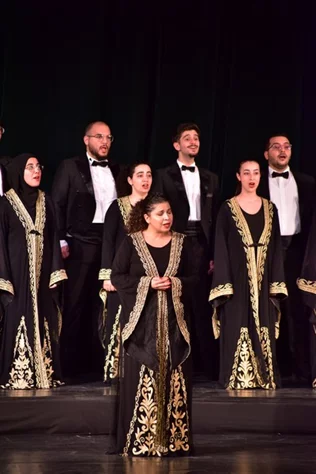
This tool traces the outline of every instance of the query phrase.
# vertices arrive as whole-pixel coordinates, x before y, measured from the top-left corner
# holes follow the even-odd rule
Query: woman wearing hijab
[[[0,201],[0,299],[2,318],[2,329],[0,338],[0,387],[8,389],[20,389],[49,388],[60,384],[59,343],[59,335],[61,327],[61,316],[56,301],[58,297],[57,284],[67,278],[62,262],[60,249],[56,232],[53,206],[48,197],[39,189],[42,173],[42,166],[32,154],[21,154],[13,160],[8,171],[11,188]]]

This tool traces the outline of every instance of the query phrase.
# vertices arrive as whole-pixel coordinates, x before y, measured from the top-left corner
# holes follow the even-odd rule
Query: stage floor
[[[263,434],[293,434],[316,435],[316,391],[309,388],[286,388],[273,391],[258,390],[230,391],[219,389],[213,384],[195,386],[193,391],[192,428],[194,434],[200,435],[250,433]],[[52,390],[34,390],[26,391],[8,390],[0,391],[0,434],[21,434],[26,433],[35,434],[106,435],[115,431],[114,407],[115,390],[99,382],[74,385],[68,385]]]
[[[107,442],[107,436],[41,435],[22,435],[8,435],[0,437],[0,474],[7,474],[189,474],[311,474],[316,472],[315,436],[249,434],[213,435],[195,436],[196,453],[193,457],[153,459],[125,458],[115,455],[106,455],[105,450]]]

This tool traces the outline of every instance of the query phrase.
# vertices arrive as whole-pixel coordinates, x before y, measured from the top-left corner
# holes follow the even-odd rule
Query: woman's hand
[[[170,281],[169,277],[153,277],[151,281],[151,286],[153,289],[160,290],[168,290],[171,286],[171,279]]]
[[[103,289],[107,291],[108,292],[115,292],[116,290],[116,288],[112,285],[111,280],[104,280],[103,285]]]

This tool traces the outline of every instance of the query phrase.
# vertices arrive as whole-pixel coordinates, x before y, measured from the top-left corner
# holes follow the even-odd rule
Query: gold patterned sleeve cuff
[[[111,269],[107,269],[103,268],[99,271],[99,275],[98,279],[101,280],[110,280],[111,278],[111,274],[112,270]]]
[[[270,283],[270,289],[269,293],[271,297],[282,294],[283,295],[288,296],[288,291],[285,283],[283,282],[272,282],[274,283]]]
[[[307,280],[305,279],[300,278],[298,279],[297,280],[297,285],[300,290],[304,291],[309,293],[316,294],[316,281]]]
[[[209,300],[210,301],[214,300],[220,297],[228,297],[232,295],[233,295],[234,291],[233,290],[233,286],[231,283],[228,283],[217,286],[210,291]]]
[[[60,282],[60,281],[68,279],[66,272],[63,268],[62,270],[58,270],[53,272],[50,277],[49,287],[50,287]]]
[[[3,291],[9,292],[10,294],[14,295],[14,289],[12,283],[10,281],[6,280],[0,278],[0,290]]]

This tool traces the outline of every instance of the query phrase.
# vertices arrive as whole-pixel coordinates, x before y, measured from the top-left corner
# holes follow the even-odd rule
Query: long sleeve
[[[280,233],[278,213],[277,208],[273,205],[274,213],[273,211],[272,228],[270,247],[271,251],[269,283],[269,292],[270,298],[273,298],[275,304],[275,299],[280,300],[285,298],[288,294],[285,281],[283,258],[283,252],[281,238]]]
[[[228,248],[228,211],[226,203],[223,203],[219,212],[216,225],[215,240],[214,263],[214,271],[211,291],[209,297],[209,301],[212,302],[213,307],[216,307],[225,302],[230,297],[233,295],[233,285],[230,267],[230,260]]]
[[[120,212],[118,206],[117,201],[114,201],[110,206],[106,214],[103,229],[102,251],[101,264],[101,268],[99,274],[99,280],[107,280],[111,279],[111,275],[113,260],[114,262],[115,251],[117,244],[118,232],[120,221]]]
[[[59,243],[56,221],[55,209],[51,200],[47,195],[46,198],[46,216],[48,228],[48,237],[50,240],[50,245],[52,250],[51,271],[49,286],[55,285],[55,284],[67,279],[66,271],[65,271]]]

